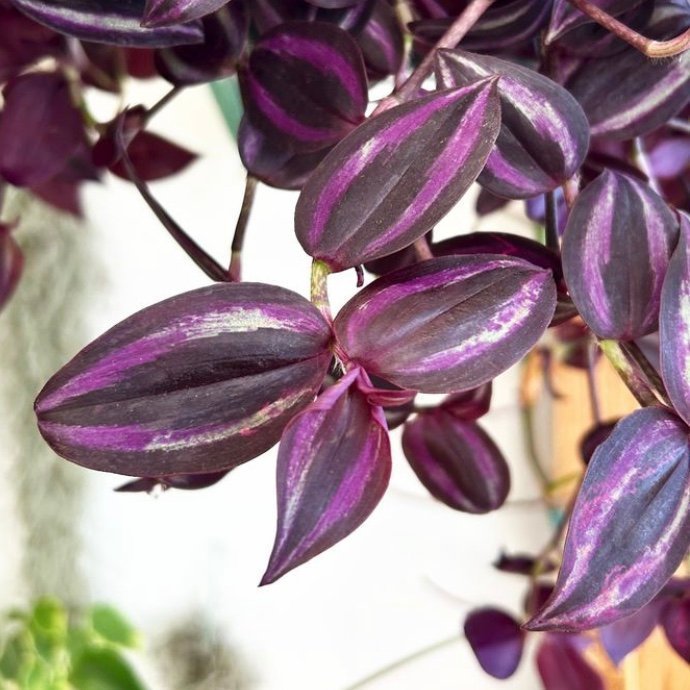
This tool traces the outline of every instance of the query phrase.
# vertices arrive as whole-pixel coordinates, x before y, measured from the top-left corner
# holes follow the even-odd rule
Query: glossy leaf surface
[[[690,255],[689,251],[690,235],[690,218],[685,214],[680,214],[680,238],[672,257],[662,288],[659,336],[660,340],[661,372],[667,391],[676,411],[686,422],[690,422]]]
[[[565,89],[546,77],[518,64],[488,55],[481,55],[458,50],[444,50],[436,53],[436,73],[439,84],[446,88],[465,86],[483,78],[499,75],[498,90],[501,101],[501,129],[495,146],[479,179],[481,185],[496,195],[514,199],[528,198],[555,189],[578,170],[586,156],[589,142],[589,126],[586,116],[575,99]]]
[[[203,37],[200,23],[151,29],[140,26],[144,10],[144,0],[61,0],[57,2],[50,0],[12,0],[13,4],[25,14],[40,23],[59,32],[84,40],[118,45],[148,47],[162,47],[200,42]]]
[[[180,24],[199,19],[216,11],[230,0],[146,0],[142,21],[142,25],[146,27],[160,27]]]
[[[278,507],[278,526],[275,544],[262,584],[273,582],[289,571],[336,544],[362,524],[376,506],[387,488],[391,469],[390,445],[382,408],[370,404],[358,387],[359,370],[355,367],[289,424],[282,437],[279,451],[277,475]]]
[[[510,475],[508,466],[500,450],[486,432],[474,422],[460,420],[441,408],[418,415],[413,421],[406,423],[403,433],[402,442],[405,455],[416,475],[433,496],[452,508],[469,513],[485,513],[497,509],[504,503],[510,488]]]
[[[567,0],[554,0],[550,21],[545,39],[546,43],[551,43],[570,30],[594,21]],[[593,4],[613,16],[617,16],[640,5],[645,0],[593,0]]]
[[[615,172],[606,171],[578,195],[569,217],[562,245],[563,268],[570,295],[587,325],[600,337],[631,340],[656,330],[658,323],[662,284],[678,235],[678,222],[664,201],[646,185],[638,180]]]
[[[495,80],[486,80],[465,88],[445,90],[390,109],[365,122],[330,152],[305,186],[297,203],[295,221],[297,237],[307,253],[325,262],[334,270],[342,270],[394,252],[410,244],[430,230],[454,205],[480,173],[498,133],[500,116]]]
[[[562,564],[553,596],[527,627],[540,630],[582,630],[611,623],[635,612],[650,601],[664,585],[680,564],[690,544],[690,451],[688,445],[688,428],[674,415],[660,408],[649,407],[636,411],[621,421],[610,436],[596,451],[589,465],[570,520]]]
[[[358,362],[367,372],[378,375],[403,388],[425,392],[457,392],[470,389],[486,383],[515,363],[534,346],[550,321],[555,307],[555,286],[551,273],[516,258],[491,255],[440,257],[387,275],[373,282],[350,300],[336,317],[334,326],[339,344],[346,356]]]
[[[470,646],[483,670],[492,677],[503,680],[512,676],[517,669],[522,657],[525,635],[517,621],[510,615],[500,610],[492,608],[483,608],[472,611],[467,617],[464,624],[464,632]]]
[[[328,327],[312,304],[286,289],[254,283],[227,283],[189,292],[154,305],[123,321],[83,350],[47,383],[36,402],[39,427],[45,439],[63,457],[93,469],[137,476],[156,476],[212,472],[233,467],[264,452],[276,442],[288,420],[313,400],[330,362]]]

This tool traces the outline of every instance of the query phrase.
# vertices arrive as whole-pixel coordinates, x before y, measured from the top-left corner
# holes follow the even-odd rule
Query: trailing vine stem
[[[229,267],[229,273],[231,280],[237,282],[241,281],[241,257],[247,228],[254,202],[256,189],[258,181],[255,177],[248,173],[246,177],[244,194],[240,211],[234,232],[231,248],[231,259]]]
[[[660,403],[639,367],[626,356],[625,349],[617,340],[603,339],[599,341],[599,346],[623,381],[642,407],[658,406]]]
[[[314,305],[322,314],[329,324],[333,321],[327,288],[327,278],[331,271],[329,266],[325,262],[315,259],[312,264],[311,277],[311,300]]]

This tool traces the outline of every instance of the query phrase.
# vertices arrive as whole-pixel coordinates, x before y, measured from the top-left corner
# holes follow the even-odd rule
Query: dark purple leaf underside
[[[450,507],[460,511],[479,514],[498,509],[504,503],[510,488],[510,473],[506,462],[498,447],[483,429],[474,422],[463,421],[440,409],[419,415],[411,422],[406,423],[402,439],[404,453],[416,475],[433,496]]]
[[[673,648],[681,657],[685,662],[690,664],[690,599],[680,599],[668,602],[661,615],[661,623],[669,643]]]
[[[360,32],[355,35],[355,39],[360,47],[368,73],[375,78],[382,78],[391,74],[396,74],[402,62],[404,55],[404,41],[401,29],[393,7],[385,0],[375,0],[372,12],[368,20]]]
[[[0,113],[0,176],[15,186],[31,186],[40,184],[52,178],[66,166],[69,159],[85,141],[84,125],[79,111],[72,102],[69,84],[61,74],[50,72],[23,74],[8,83],[3,90],[4,108]]]
[[[537,651],[536,660],[537,668],[545,690],[605,690],[603,679],[596,671],[584,658],[576,642],[565,635],[551,634],[544,636]]]
[[[295,217],[297,237],[307,253],[325,262],[334,270],[342,270],[394,252],[410,244],[427,232],[451,209],[480,173],[498,133],[500,118],[496,81],[492,78],[464,88],[445,90],[390,109],[365,122],[337,146],[324,160],[306,184],[298,200]]]
[[[92,469],[139,476],[154,476],[212,472],[231,468],[271,448],[293,415],[312,401],[330,362],[328,327],[314,307],[298,295],[282,288],[252,283],[218,284],[171,298],[135,314],[108,331],[81,352],[48,382],[35,403],[41,433],[59,455]]]
[[[611,623],[632,614],[644,606],[657,594],[679,566],[690,544],[690,455],[688,445],[688,428],[674,415],[660,408],[639,409],[621,421],[610,436],[596,451],[589,465],[572,514],[565,545],[563,561],[553,595],[546,605],[528,624],[528,629],[547,630],[583,630]]]
[[[678,222],[662,198],[639,180],[606,170],[579,195],[571,211],[563,239],[562,251],[563,269],[571,297],[588,326],[600,337],[631,340],[656,330],[658,322],[662,284],[678,234]]]
[[[492,383],[488,382],[476,388],[447,397],[440,406],[444,411],[461,420],[466,421],[473,421],[483,416],[489,411],[492,394]]]
[[[517,258],[482,254],[433,259],[379,278],[354,296],[336,317],[334,326],[339,344],[346,356],[356,361],[369,373],[378,375],[403,388],[425,392],[460,392],[486,383],[521,359],[536,343],[548,324],[554,312],[556,292],[551,272],[536,267]]]
[[[690,218],[684,214],[680,214],[680,238],[671,259],[662,289],[659,325],[661,372],[667,391],[676,411],[686,422],[690,423],[690,256],[689,252],[690,234]]]
[[[586,116],[577,102],[565,89],[546,77],[520,65],[493,56],[474,54],[459,50],[447,50],[436,53],[436,73],[439,84],[445,88],[464,86],[485,77],[500,76],[498,89],[501,100],[501,128],[496,144],[479,179],[481,185],[496,195],[516,199],[528,198],[554,189],[572,176],[579,168],[586,156],[589,142],[589,126]]]
[[[24,13],[36,21],[57,31],[84,40],[118,45],[148,47],[162,47],[200,42],[203,37],[201,24],[197,23],[152,29],[140,26],[144,10],[144,0],[62,0],[58,3],[53,0],[12,0],[13,4]]]
[[[525,634],[521,629],[519,623],[510,615],[500,610],[492,608],[483,608],[472,611],[467,617],[464,624],[464,633],[471,648],[483,670],[492,677],[503,680],[513,675],[520,663],[523,651]]]
[[[146,27],[162,27],[185,23],[198,19],[217,11],[230,0],[146,0],[142,21],[142,25]]]
[[[11,234],[11,228],[6,225],[0,223],[0,311],[13,293],[21,276],[23,265],[23,255],[18,245]]]
[[[608,58],[585,60],[582,65],[566,83],[566,87],[579,102],[589,119],[592,136],[606,136],[622,139],[629,139],[646,134],[659,127],[681,110],[690,98],[690,51],[670,58],[652,60],[633,47],[628,46],[620,53]],[[656,11],[650,26],[645,28],[644,33],[654,38],[669,38],[677,35],[690,25],[690,10],[686,8],[667,6]]]
[[[362,121],[367,103],[367,82],[361,53],[357,45],[347,32],[336,26],[321,22],[288,22],[263,35],[252,50],[247,67],[239,72],[243,100],[247,115],[254,126],[296,153],[305,153],[331,146],[342,138]]]
[[[262,584],[273,582],[289,571],[331,547],[359,527],[375,508],[387,488],[391,469],[390,445],[382,408],[370,404],[358,387],[359,370],[355,367],[289,424],[281,439],[277,468],[278,522],[276,540]]]
[[[547,44],[551,43],[572,29],[594,21],[590,17],[582,12],[567,0],[554,0],[549,26],[545,38]],[[644,0],[593,0],[593,4],[605,11],[612,16],[616,16],[628,11],[641,4]]]

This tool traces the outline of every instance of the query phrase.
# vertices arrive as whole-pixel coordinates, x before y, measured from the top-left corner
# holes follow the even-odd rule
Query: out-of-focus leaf
[[[142,682],[121,654],[111,648],[103,648],[91,647],[84,650],[76,660],[70,674],[70,683],[80,690],[147,690]]]
[[[638,611],[658,593],[680,564],[690,544],[690,450],[688,444],[688,428],[673,414],[660,408],[650,407],[635,411],[619,423],[611,435],[596,451],[588,467],[570,519],[563,560],[553,595],[546,605],[527,625],[528,629],[580,631],[614,622]]]
[[[23,268],[23,255],[19,246],[11,235],[12,227],[6,224],[0,223],[0,311],[12,295],[20,279]]]
[[[594,668],[586,661],[581,652],[577,643],[570,635],[549,634],[544,636],[537,651],[536,660],[537,668],[545,690],[605,690],[604,681]]]
[[[441,404],[441,408],[446,412],[459,419],[465,421],[473,421],[483,416],[489,411],[492,394],[492,382],[487,382],[479,387],[447,397]]]
[[[661,614],[660,622],[663,628],[669,643],[678,654],[688,663],[690,663],[690,599],[685,598],[671,601],[667,603]]]
[[[295,217],[297,237],[307,253],[338,271],[390,254],[412,243],[431,229],[455,204],[481,172],[498,133],[500,121],[499,104],[495,78],[465,88],[444,90],[390,109],[365,122],[332,150],[309,179],[298,200]]]
[[[500,610],[486,607],[472,611],[467,617],[464,624],[464,632],[470,646],[483,670],[491,676],[498,679],[505,680],[514,674],[521,660],[523,651],[525,635],[518,622],[510,615]]]
[[[123,616],[120,612],[110,606],[102,604],[95,604],[89,611],[89,617],[90,623],[95,632],[108,642],[118,646],[134,648],[140,644],[140,636],[136,630]]]
[[[604,648],[614,664],[619,665],[624,658],[644,642],[649,636],[657,625],[663,602],[653,601],[630,616],[600,628],[600,638]]]

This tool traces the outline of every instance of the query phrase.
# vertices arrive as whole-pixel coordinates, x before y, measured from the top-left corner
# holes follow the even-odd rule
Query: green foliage
[[[124,656],[123,649],[138,647],[140,640],[139,634],[119,612],[112,607],[98,604],[81,614],[71,614],[57,598],[44,597],[36,601],[31,611],[11,611],[2,619],[0,658],[0,690],[147,690]]]

